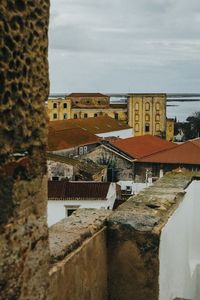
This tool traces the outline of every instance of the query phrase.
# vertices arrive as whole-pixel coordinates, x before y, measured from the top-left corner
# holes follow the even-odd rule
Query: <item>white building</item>
[[[199,216],[200,210],[200,203],[199,199],[200,191],[200,180],[193,180],[186,190],[182,201],[177,209],[169,219],[167,223],[162,230],[160,239],[159,260],[160,272],[159,281],[159,300],[181,299],[185,299],[200,300],[200,239],[199,241],[200,233],[200,220]]]
[[[76,209],[81,208],[96,208],[98,209],[103,208],[108,209],[112,209],[115,201],[117,198],[116,183],[99,182],[78,182],[56,181],[48,181],[48,225],[50,226],[56,223],[62,219],[71,215]]]

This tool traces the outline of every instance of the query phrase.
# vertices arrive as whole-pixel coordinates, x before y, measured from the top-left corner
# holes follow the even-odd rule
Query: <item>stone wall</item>
[[[117,209],[108,219],[108,269],[109,271],[108,280],[109,300],[153,300],[164,299],[159,297],[159,279],[160,265],[162,262],[159,257],[160,245],[160,238],[161,232],[167,223],[169,218],[173,215],[181,203],[184,199],[185,190],[195,173],[188,172],[181,174],[177,174],[169,173],[150,187],[141,192],[136,196],[131,198]],[[184,259],[180,264],[185,265]],[[171,253],[175,252],[171,248]],[[169,275],[166,280],[170,280]]]
[[[107,210],[80,209],[70,217],[54,225],[50,229],[50,241],[51,257],[50,280],[50,293],[49,300],[55,300],[59,299],[62,300],[76,300],[74,299],[83,300],[107,300],[107,260],[106,237],[106,232],[105,221],[109,213]]]
[[[133,163],[118,155],[101,145],[95,149],[84,156],[85,157],[90,159],[100,165],[106,165],[108,169],[108,174],[107,172],[108,180],[109,181],[130,180],[133,180],[134,176],[134,168]],[[112,174],[109,174],[109,168],[111,172],[112,170]]]
[[[1,34],[0,45],[0,151],[0,292],[0,299],[45,299],[48,285],[48,260],[49,256],[48,243],[48,233],[46,223],[46,180],[45,176],[46,170],[45,156],[46,140],[46,123],[45,102],[48,96],[48,65],[47,56],[48,40],[47,36],[49,13],[49,0],[26,1],[22,0],[0,1],[0,30]]]

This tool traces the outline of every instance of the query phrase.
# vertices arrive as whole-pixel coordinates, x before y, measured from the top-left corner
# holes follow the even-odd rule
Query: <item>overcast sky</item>
[[[51,10],[49,40],[49,57],[51,92],[84,92],[88,91],[115,92],[200,92],[200,0],[51,0]]]

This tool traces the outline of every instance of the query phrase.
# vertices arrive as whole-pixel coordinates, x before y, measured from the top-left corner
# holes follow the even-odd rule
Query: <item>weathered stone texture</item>
[[[50,229],[50,237],[51,259],[52,265],[50,271],[50,291],[49,296],[50,300],[76,300],[74,299],[83,300],[107,300],[107,257],[106,232],[105,221],[110,212],[105,210],[84,209],[80,209],[70,217],[54,225]]]
[[[155,300],[159,299],[159,247],[161,230],[166,224],[169,218],[175,211],[182,200],[185,192],[184,190],[197,173],[186,172],[185,174],[170,174],[166,175],[149,188],[141,192],[136,196],[132,197],[118,208],[108,219],[108,269],[109,271],[108,280],[109,300]]]
[[[49,257],[48,244],[48,233],[46,223],[46,202],[47,196],[45,175],[46,171],[45,153],[46,141],[46,122],[45,103],[47,99],[49,90],[47,51],[48,43],[47,33],[48,29],[49,7],[49,0],[9,0],[0,2],[0,235],[0,299],[45,299],[48,285],[48,261]]]

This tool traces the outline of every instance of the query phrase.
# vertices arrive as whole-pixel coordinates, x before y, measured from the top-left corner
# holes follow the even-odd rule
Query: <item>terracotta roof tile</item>
[[[183,164],[193,164],[200,165],[200,140],[191,140],[193,141],[188,141],[182,144],[178,145],[174,148],[166,150],[156,154],[150,155],[139,160],[139,161],[144,162],[161,163],[165,163],[178,164],[176,163]]]
[[[107,116],[102,116],[102,117],[78,119],[73,119],[57,121],[53,121],[49,122],[49,127],[57,131],[63,130],[69,128],[80,128],[94,134],[98,134],[100,133],[116,131],[125,129],[129,129],[132,128],[128,126],[128,125],[121,121],[119,121]]]
[[[117,140],[110,143],[120,150],[132,157],[138,159],[151,154],[168,149],[176,147],[177,145],[173,143],[169,142],[158,137],[153,136],[149,135],[145,135],[145,136],[132,137],[130,138]]]
[[[48,199],[77,200],[89,200],[87,199],[96,200],[106,200],[106,198],[110,185],[110,183],[104,182],[77,182],[57,181],[48,181]]]
[[[104,98],[109,96],[99,93],[72,93],[67,96],[68,97],[104,97]]]
[[[68,149],[76,147],[83,145],[98,143],[101,139],[93,134],[80,128],[71,128],[58,131],[56,131],[51,128],[50,128],[48,136],[48,151],[53,151],[65,149]]]

